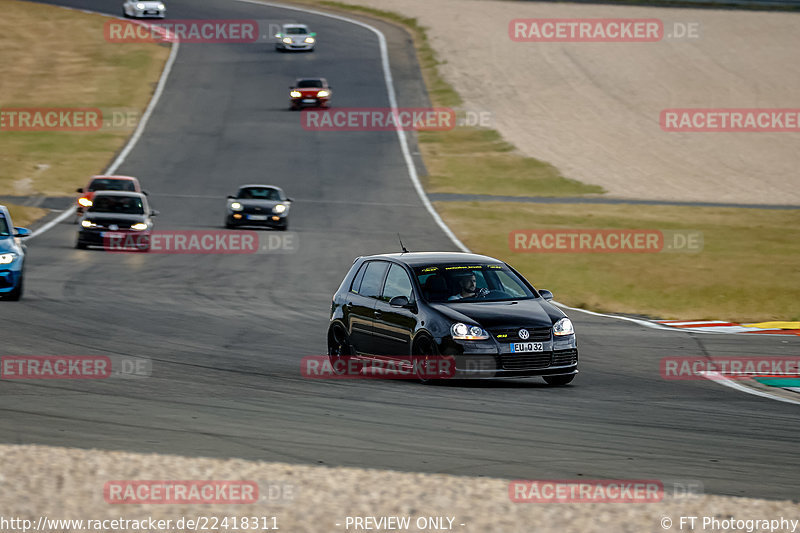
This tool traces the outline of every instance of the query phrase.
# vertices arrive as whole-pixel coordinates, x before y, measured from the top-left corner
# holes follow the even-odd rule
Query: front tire
[[[568,384],[574,380],[575,374],[568,375],[543,376],[546,383],[551,386],[563,386]]]
[[[24,275],[20,274],[20,278],[19,279],[16,287],[10,292],[6,294],[5,299],[12,301],[19,301],[22,297],[24,289]]]
[[[412,366],[415,370],[416,378],[420,383],[429,384],[437,378],[433,377],[430,368],[430,361],[436,362],[437,358],[441,358],[438,348],[432,338],[427,336],[423,336],[415,341],[412,351]],[[434,368],[438,368],[438,365],[434,364]]]
[[[76,249],[82,249],[80,250],[87,249],[87,245],[79,240],[77,240],[75,246]]]

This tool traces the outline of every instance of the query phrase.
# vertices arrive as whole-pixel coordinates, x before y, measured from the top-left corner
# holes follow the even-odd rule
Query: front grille
[[[244,206],[243,212],[247,214],[253,214],[266,215],[272,213],[272,208],[268,207],[252,206]]]
[[[537,328],[520,326],[522,327],[508,328],[494,328],[489,330],[499,342],[507,342],[511,343],[516,342],[539,342],[548,341],[551,339],[550,330],[552,328]],[[529,333],[529,338],[524,340],[519,337],[519,331],[522,329],[526,329]]]
[[[500,357],[501,368],[505,370],[525,370],[546,368],[551,365],[552,352],[541,352],[543,353],[521,354],[502,354]]]
[[[555,366],[569,366],[577,364],[578,358],[577,349],[568,349],[566,350],[558,350],[554,351],[552,365]]]

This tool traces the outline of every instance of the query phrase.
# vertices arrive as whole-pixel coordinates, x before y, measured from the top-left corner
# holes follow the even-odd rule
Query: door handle
[[[377,318],[381,318],[382,314],[382,312],[378,310],[374,310],[374,317]]]

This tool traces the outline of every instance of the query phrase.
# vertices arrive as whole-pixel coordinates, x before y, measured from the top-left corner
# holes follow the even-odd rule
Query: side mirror
[[[316,36],[316,32],[313,32],[309,34],[310,36],[314,37]]]
[[[288,197],[287,197],[285,201],[290,202],[294,201],[291,199],[293,198]]]
[[[77,191],[75,192],[82,193],[84,192],[83,188],[79,188],[75,190]]]
[[[551,300],[553,299],[553,295],[551,291],[543,289],[542,289],[538,291],[541,296],[546,300]]]
[[[396,307],[407,308],[411,305],[408,298],[405,296],[396,296],[389,300],[389,306]]]
[[[155,210],[151,210],[150,212],[150,216],[158,216],[160,214],[159,211]]]
[[[20,237],[22,238],[30,236],[31,232],[29,229],[20,227],[16,227],[14,228],[16,237]]]
[[[236,196],[232,195],[228,195],[227,198],[228,199],[236,199]]]
[[[149,196],[149,192],[145,190],[142,190],[142,194],[146,196]]]
[[[276,38],[280,38],[281,36],[281,34],[279,33],[277,34],[275,34],[274,37]]]

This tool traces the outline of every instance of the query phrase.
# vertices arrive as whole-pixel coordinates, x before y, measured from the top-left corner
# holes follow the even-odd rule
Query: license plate
[[[302,102],[305,103],[315,103],[316,101],[316,99],[303,99]]]
[[[124,239],[126,235],[126,234],[122,233],[106,232],[101,232],[100,234],[101,238],[116,239]]]
[[[248,220],[259,221],[264,221],[268,219],[267,215],[248,215]]]
[[[510,344],[510,349],[511,353],[521,353],[540,352],[544,352],[544,346],[542,342],[527,342],[523,343],[514,343]]]

